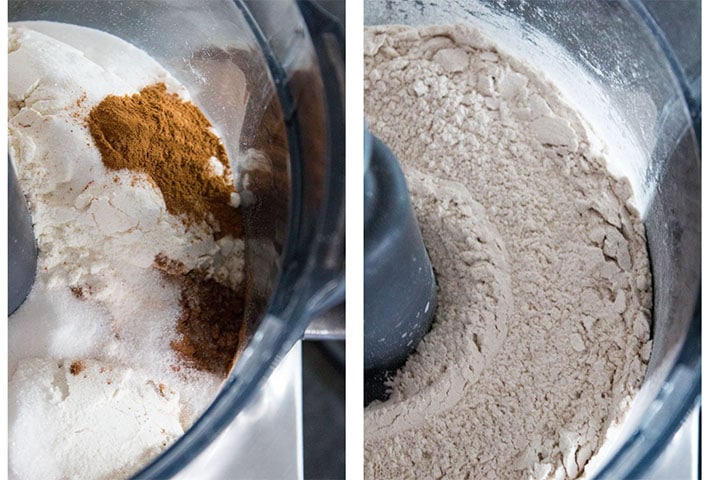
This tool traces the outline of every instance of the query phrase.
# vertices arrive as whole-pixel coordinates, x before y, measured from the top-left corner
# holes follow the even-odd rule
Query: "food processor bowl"
[[[688,78],[662,33],[641,1],[575,2],[502,0],[433,2],[429,1],[403,2],[368,0],[365,5],[366,25],[399,24],[418,26],[464,22],[477,26],[506,51],[528,63],[558,86],[569,104],[579,110],[587,122],[594,148],[604,150],[611,172],[628,177],[634,190],[634,201],[644,220],[653,277],[652,351],[644,382],[623,424],[609,433],[609,440],[585,470],[593,478],[639,478],[659,454],[700,398],[700,209],[699,78]],[[680,25],[680,31],[693,32],[697,25]]]
[[[91,27],[114,35],[144,50],[180,81],[222,136],[237,180],[245,222],[247,296],[241,343],[234,366],[212,404],[184,435],[135,476],[139,478],[171,478],[215,439],[244,406],[278,362],[302,336],[312,318],[338,305],[344,297],[344,39],[335,22],[310,2],[285,0],[269,2],[253,1],[130,0],[126,1],[39,0],[9,2],[9,21],[45,20]]]

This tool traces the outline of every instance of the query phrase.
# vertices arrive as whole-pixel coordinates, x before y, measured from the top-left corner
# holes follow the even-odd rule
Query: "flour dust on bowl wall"
[[[9,317],[9,474],[12,479],[55,478],[127,478],[151,463],[148,475],[166,477],[182,469],[233,418],[277,358],[299,338],[297,326],[277,311],[273,332],[255,340],[280,274],[290,205],[289,150],[283,115],[266,60],[248,23],[249,9],[229,1],[197,6],[188,2],[98,2],[68,2],[18,2],[11,5],[9,29],[9,153],[32,218],[38,248],[37,277],[27,300]],[[299,36],[287,73],[304,73],[302,89],[317,100],[316,69],[307,37]],[[292,22],[302,18],[292,2],[274,3],[275,8],[288,8]],[[324,118],[307,115],[310,120],[321,133]],[[244,376],[237,375],[237,358],[244,359]],[[322,163],[306,162],[321,176]]]
[[[414,5],[393,10],[380,1],[366,6],[365,56],[365,112],[369,129],[395,153],[402,167],[437,281],[437,310],[430,330],[402,367],[388,375],[386,397],[370,403],[365,409],[365,465],[367,478],[586,478],[614,471],[622,477],[662,444],[630,445],[636,457],[618,467],[616,449],[648,421],[642,415],[675,363],[690,328],[700,268],[697,259],[682,262],[680,274],[691,291],[673,307],[657,302],[678,286],[667,282],[663,256],[687,257],[687,248],[699,248],[699,204],[693,200],[697,158],[685,102],[661,52],[651,54],[666,83],[641,84],[657,98],[636,87],[636,97],[623,90],[625,100],[649,113],[626,124],[618,121],[624,113],[612,104],[624,78],[601,85],[567,49],[559,33],[534,31],[515,7],[488,2],[470,6],[460,2]],[[670,253],[657,222],[667,204],[677,202],[692,213],[678,227],[680,238]],[[537,3],[526,16],[548,26],[561,16],[566,28],[577,27],[582,18],[560,10],[551,2]],[[666,102],[670,121],[652,113],[656,102]],[[662,198],[660,185],[672,184],[679,198]],[[668,325],[668,307],[682,313],[684,321]],[[621,13],[600,9],[594,13],[608,22]],[[602,116],[616,117],[610,126],[596,123]],[[686,177],[680,184],[673,168],[683,168]],[[681,144],[680,152],[653,144]],[[686,410],[693,400],[678,402],[673,408]],[[681,330],[668,346],[667,335],[670,330]],[[648,138],[649,129],[667,138]]]

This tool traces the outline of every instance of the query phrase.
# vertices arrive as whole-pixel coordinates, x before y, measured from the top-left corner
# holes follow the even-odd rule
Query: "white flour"
[[[169,281],[153,265],[159,255],[204,272],[234,288],[241,284],[244,275],[243,240],[226,237],[216,239],[209,225],[187,225],[169,212],[160,190],[148,178],[127,170],[113,172],[105,168],[86,121],[87,115],[106,95],[128,95],[160,81],[186,100],[189,92],[148,54],[114,36],[97,30],[51,22],[11,23],[9,30],[9,150],[32,215],[38,250],[38,272],[33,289],[22,306],[9,319],[8,343],[9,405],[9,478],[14,479],[37,478],[118,478],[128,476],[159,453],[184,432],[209,405],[224,379],[217,374],[184,367],[171,342],[181,337],[176,328],[183,309],[181,287]],[[87,367],[79,373],[67,372],[75,360]]]
[[[576,478],[602,443],[607,427],[622,415],[641,382],[649,354],[650,275],[643,227],[635,210],[627,204],[632,192],[627,181],[609,176],[604,159],[592,156],[579,115],[561,102],[559,93],[534,71],[505,55],[469,25],[444,27],[373,27],[366,30],[365,57],[366,114],[371,130],[396,153],[407,176],[413,202],[439,283],[438,311],[431,331],[392,382],[390,400],[368,406],[365,416],[365,457],[367,478]]]

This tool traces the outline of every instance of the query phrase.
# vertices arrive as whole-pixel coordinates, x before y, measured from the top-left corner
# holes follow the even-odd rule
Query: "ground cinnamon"
[[[210,131],[211,124],[198,107],[167,91],[165,84],[159,83],[144,88],[137,94],[126,96],[108,96],[90,111],[87,121],[93,139],[102,156],[102,160],[106,167],[114,170],[127,169],[145,173],[160,189],[169,212],[182,217],[186,223],[208,222],[216,232],[241,237],[243,228],[240,210],[231,206],[231,194],[236,191],[230,180],[230,167],[226,151],[219,137]],[[222,165],[223,174],[219,175],[214,171],[211,161],[212,156]]]
[[[176,328],[179,338],[171,342],[171,346],[181,360],[191,367],[223,376],[230,371],[241,340],[241,334],[245,302],[243,296],[237,291],[223,285],[197,270],[189,270],[179,262],[158,254],[155,260],[155,267],[163,272],[167,280],[179,286],[182,311],[177,321]]]
[[[69,370],[71,374],[76,376],[82,372],[85,368],[85,367],[84,363],[80,360],[76,360],[71,363]]]

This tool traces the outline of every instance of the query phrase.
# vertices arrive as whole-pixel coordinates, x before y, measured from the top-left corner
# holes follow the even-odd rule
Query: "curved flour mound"
[[[475,201],[466,187],[458,182],[438,179],[408,167],[406,175],[413,202],[432,263],[443,267],[436,270],[438,285],[438,308],[432,328],[392,381],[392,392],[388,401],[371,405],[366,412],[365,438],[368,442],[379,441],[386,437],[423,424],[426,416],[440,414],[454,407],[466,393],[467,387],[474,384],[485,367],[489,365],[506,338],[508,322],[512,311],[512,296],[504,243],[497,230],[488,219],[481,204]]]

